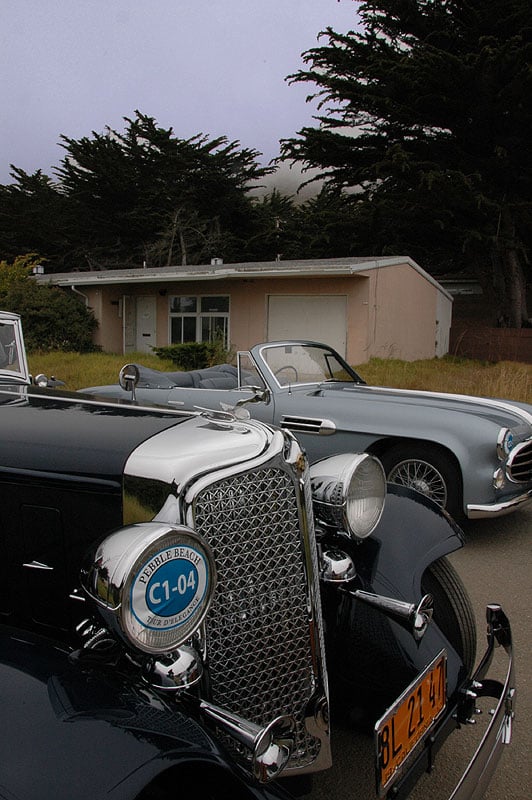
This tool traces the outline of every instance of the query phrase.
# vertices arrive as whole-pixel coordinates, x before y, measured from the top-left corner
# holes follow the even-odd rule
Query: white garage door
[[[268,303],[268,340],[272,341],[288,339],[302,339],[318,341],[332,346],[344,357],[346,353],[346,297],[341,295],[270,295]]]

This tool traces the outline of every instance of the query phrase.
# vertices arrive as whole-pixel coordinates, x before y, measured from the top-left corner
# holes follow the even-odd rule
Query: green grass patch
[[[532,403],[532,365],[522,363],[505,361],[497,363],[475,361],[451,356],[410,362],[393,359],[373,359],[355,368],[369,384],[398,388],[415,389],[511,399]],[[171,360],[143,353],[132,353],[127,356],[100,352],[83,354],[59,352],[38,353],[33,351],[29,356],[30,370],[33,375],[41,372],[65,381],[68,389],[73,390],[90,386],[117,383],[119,370],[126,362],[137,362],[155,369],[174,371],[176,367]]]
[[[169,371],[176,371],[176,366],[169,360],[160,358],[155,355],[140,353],[131,353],[126,356],[118,354],[100,352],[88,353],[60,352],[32,352],[28,354],[29,367],[32,375],[43,373],[49,377],[53,376],[65,382],[67,389],[73,391],[85,387],[118,383],[118,375],[121,368],[124,364],[132,362],[139,363],[151,368]]]

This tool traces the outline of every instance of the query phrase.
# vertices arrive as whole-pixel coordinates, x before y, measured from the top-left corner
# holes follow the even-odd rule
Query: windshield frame
[[[0,366],[0,384],[30,384],[30,380],[20,316],[9,312],[0,311],[0,340],[2,344],[2,352],[5,356],[6,363]],[[12,327],[12,334],[8,331]]]
[[[352,367],[331,347],[322,343],[302,340],[288,340],[283,341],[263,343],[252,348],[251,353],[259,367],[261,372],[266,373],[277,388],[284,389],[288,387],[309,386],[319,386],[325,383],[352,383],[360,385],[365,383]],[[278,376],[279,370],[289,365],[289,355],[287,351],[286,363],[276,370],[271,367],[271,359],[268,354],[275,350],[285,350],[289,348],[299,348],[303,350],[319,350],[323,352],[323,359],[327,362],[336,362],[343,373],[342,378],[335,378],[329,365],[329,377],[325,373],[314,380],[300,380],[294,371],[294,380],[279,380]]]

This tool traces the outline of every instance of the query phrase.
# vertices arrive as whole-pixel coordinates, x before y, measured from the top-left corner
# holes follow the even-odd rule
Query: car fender
[[[282,421],[284,416],[314,419],[329,419],[334,425],[334,433],[323,435],[293,429],[312,462],[337,453],[366,451],[380,456],[386,448],[403,440],[432,443],[445,450],[458,464],[463,480],[464,509],[469,502],[489,501],[493,499],[493,473],[497,463],[496,445],[498,433],[504,422],[499,412],[496,418],[444,407],[440,408],[393,401],[388,397],[370,394],[363,387],[343,392],[331,389],[321,392],[309,393],[308,389],[278,392],[274,397],[275,410],[274,421],[282,427],[291,427]],[[507,426],[517,421],[506,419]],[[257,415],[254,408],[251,415]]]
[[[388,483],[385,505],[381,519],[370,537],[354,550],[357,562],[364,561],[371,565],[372,581],[399,591],[406,596],[416,597],[419,590],[422,573],[432,562],[461,548],[465,543],[465,534],[449,514],[423,494],[403,486]],[[369,548],[366,554],[365,545]]]
[[[389,485],[385,510],[375,532],[360,544],[345,541],[340,545],[352,559],[356,570],[356,577],[344,586],[328,585],[323,586],[323,601],[329,670],[333,701],[346,707],[365,707],[371,701],[372,712],[378,714],[385,710],[414,678],[442,649],[446,649],[449,695],[455,695],[466,676],[464,666],[461,659],[443,633],[434,623],[430,624],[421,640],[416,640],[411,632],[380,611],[361,602],[351,592],[359,589],[416,605],[421,599],[421,578],[427,567],[436,560],[460,548],[464,541],[463,533],[448,515],[424,496],[403,487]]]
[[[220,784],[229,783],[236,798],[243,789],[243,779],[225,756],[221,747],[199,722],[172,703],[153,692],[148,685],[136,683],[118,668],[106,669],[100,665],[80,666],[63,646],[17,629],[0,627],[0,701],[2,728],[10,733],[0,738],[0,795],[19,800],[39,800],[43,797],[52,797],[56,800],[93,800],[99,796],[118,800],[133,800],[149,784],[172,770],[174,782],[179,783],[179,769],[193,771],[196,781],[201,782],[202,774],[210,770],[220,774]],[[287,796],[247,782],[245,797],[267,798]]]

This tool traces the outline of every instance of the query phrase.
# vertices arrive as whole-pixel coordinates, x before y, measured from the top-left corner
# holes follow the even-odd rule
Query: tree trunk
[[[503,207],[501,214],[501,221],[497,244],[501,262],[503,267],[507,298],[507,306],[508,326],[514,328],[520,328],[527,319],[526,294],[526,287],[524,275],[520,260],[519,250],[516,238],[515,224],[509,207]]]
[[[177,231],[178,217],[179,211],[176,211],[173,219],[170,236],[170,241],[168,246],[168,250],[166,266],[171,266],[173,261],[173,249],[176,235]]]
[[[179,236],[181,252],[181,266],[187,266],[187,252],[185,239],[182,230],[180,226],[179,231]]]

